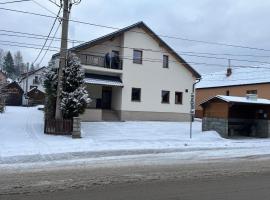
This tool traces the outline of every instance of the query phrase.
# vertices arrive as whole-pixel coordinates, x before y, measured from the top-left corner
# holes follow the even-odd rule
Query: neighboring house
[[[26,105],[28,101],[33,103],[33,105],[40,104],[37,102],[44,102],[45,94],[45,90],[43,86],[42,75],[46,69],[46,67],[44,67],[31,71],[30,72],[21,74],[20,82],[19,83],[22,88],[24,92],[24,94],[28,94],[29,92],[34,90],[37,95],[34,95],[32,91],[30,94],[32,94],[30,96],[24,95],[23,101],[23,105]],[[43,97],[43,99],[42,100],[39,98]]]
[[[171,48],[148,27],[142,21],[133,25],[83,44],[77,46],[70,49],[70,52],[77,54],[85,71],[85,81],[92,101],[89,105],[84,115],[81,116],[83,121],[120,120],[153,120],[176,121],[186,121],[190,120],[190,111],[191,107],[190,100],[192,92],[193,84],[200,75]],[[55,54],[52,58],[51,63],[59,64],[59,54]]]
[[[266,99],[257,98],[257,95],[251,94],[244,97],[230,96],[218,95],[202,103],[203,110],[202,131],[208,131],[215,130],[222,136],[226,138],[235,136],[258,137],[270,137],[270,100]]]
[[[196,117],[202,118],[202,107],[199,105],[203,102],[217,95],[236,96],[240,96],[244,97],[248,94],[256,94],[260,98],[270,99],[270,69],[260,68],[229,68],[226,70],[209,74],[203,75],[201,81],[197,84],[196,89]]]
[[[0,85],[7,83],[7,78],[6,74],[2,71],[0,69]]]
[[[4,87],[3,91],[4,91],[6,95],[5,100],[5,104],[9,106],[21,106],[22,104],[23,93],[24,93],[22,89],[18,83],[14,81],[14,82],[8,84]]]

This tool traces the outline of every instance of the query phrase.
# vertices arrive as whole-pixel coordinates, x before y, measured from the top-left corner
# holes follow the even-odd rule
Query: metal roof
[[[120,77],[104,75],[92,74],[85,74],[85,80],[84,78],[85,83],[89,84],[100,85],[114,86],[118,87],[122,87],[124,86]]]

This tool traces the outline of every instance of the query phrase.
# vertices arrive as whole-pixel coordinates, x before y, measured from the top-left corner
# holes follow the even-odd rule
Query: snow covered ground
[[[82,123],[82,139],[73,139],[69,136],[57,136],[45,135],[43,132],[43,113],[35,107],[7,107],[6,113],[0,115],[0,164],[23,162],[28,162],[77,159],[92,158],[92,159],[117,156],[154,154],[163,153],[172,153],[179,152],[183,157],[188,154],[190,158],[201,157],[231,157],[255,155],[270,154],[270,139],[240,139],[230,140],[221,138],[215,131],[201,132],[201,122],[196,120],[193,124],[193,138],[189,139],[189,123],[177,122],[102,122]]]

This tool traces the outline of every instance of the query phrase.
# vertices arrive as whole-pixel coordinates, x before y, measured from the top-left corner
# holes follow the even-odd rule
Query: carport
[[[213,130],[217,131],[220,135],[227,138],[230,137],[244,136],[247,137],[270,137],[270,100],[257,98],[257,96],[253,95],[249,95],[245,97],[228,96],[218,95],[202,103],[201,105],[203,108],[203,115],[202,130],[205,131]]]

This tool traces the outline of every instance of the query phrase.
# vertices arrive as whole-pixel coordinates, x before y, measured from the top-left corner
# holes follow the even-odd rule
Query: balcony
[[[88,54],[80,54],[78,55],[80,59],[82,65],[89,65],[97,67],[112,69],[118,70],[122,70],[122,61],[119,56],[113,56],[111,57],[110,55],[100,56]]]

